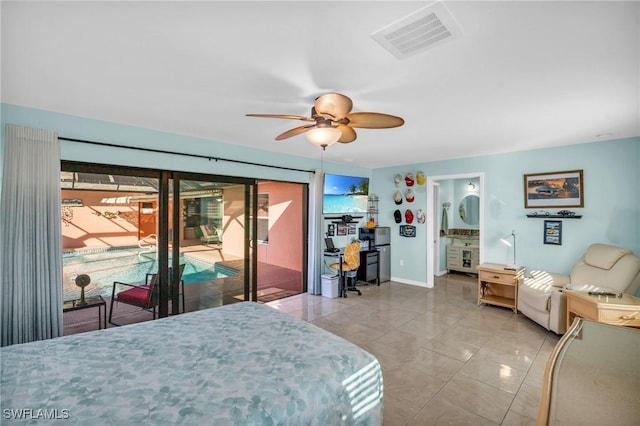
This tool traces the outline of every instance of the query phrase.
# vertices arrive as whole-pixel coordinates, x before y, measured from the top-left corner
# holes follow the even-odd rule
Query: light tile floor
[[[267,303],[272,307],[314,324],[358,345],[377,357],[382,366],[384,385],[384,425],[534,425],[537,413],[545,364],[559,338],[522,315],[500,307],[477,305],[477,278],[457,274],[438,277],[433,290],[389,281],[378,286],[361,286],[362,296],[352,293],[346,298],[333,299],[305,294]]]

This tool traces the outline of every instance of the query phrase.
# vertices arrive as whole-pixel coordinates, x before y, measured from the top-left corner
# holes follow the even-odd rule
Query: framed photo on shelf
[[[351,223],[347,224],[348,229],[348,233],[349,235],[353,235],[356,234],[356,223]]]
[[[583,170],[568,171],[530,174],[524,174],[524,196],[525,208],[571,207],[584,207]]]
[[[556,220],[544,220],[544,244],[561,245],[562,241],[562,221]]]
[[[335,224],[328,224],[327,229],[327,236],[334,236],[335,234]]]
[[[337,225],[337,230],[336,235],[341,236],[346,236],[348,232],[348,228],[347,224],[340,223],[338,224]]]

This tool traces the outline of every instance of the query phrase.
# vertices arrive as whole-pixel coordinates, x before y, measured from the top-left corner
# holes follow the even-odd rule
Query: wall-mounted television
[[[365,177],[350,176],[330,174],[324,174],[323,201],[323,214],[334,214],[365,213],[367,210],[367,202],[369,190],[369,178]]]

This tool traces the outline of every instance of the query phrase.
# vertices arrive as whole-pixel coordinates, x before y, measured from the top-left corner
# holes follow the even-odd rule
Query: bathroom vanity
[[[477,267],[479,263],[479,247],[466,246],[448,245],[447,248],[447,269],[463,272],[477,273]]]
[[[446,248],[447,258],[447,269],[467,273],[477,273],[477,267],[479,263],[479,230],[467,229],[450,229],[447,236],[451,242]]]
[[[480,199],[477,193],[464,193],[457,207],[457,213],[454,217],[454,227],[445,231],[448,242],[446,249],[446,270],[477,274],[477,269],[480,257],[479,242],[479,233]],[[471,182],[465,186],[465,191],[471,191],[477,187]]]

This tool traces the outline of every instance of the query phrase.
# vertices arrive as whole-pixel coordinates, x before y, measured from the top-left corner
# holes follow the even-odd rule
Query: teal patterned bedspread
[[[250,302],[244,302],[137,324],[1,348],[1,424],[49,423],[48,418],[59,424],[168,425],[377,425],[382,423],[383,391],[381,368],[375,357],[353,344],[313,325],[266,306]]]

